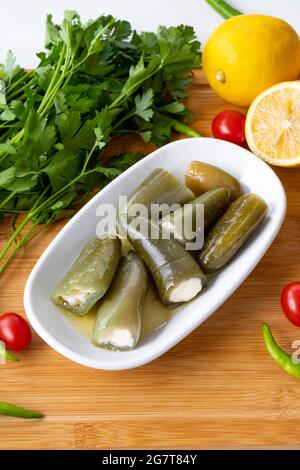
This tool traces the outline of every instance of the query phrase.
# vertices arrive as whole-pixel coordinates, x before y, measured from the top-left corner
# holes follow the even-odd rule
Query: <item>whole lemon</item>
[[[203,50],[203,70],[210,85],[221,97],[234,104],[242,106],[249,106],[255,97],[264,90],[279,82],[296,80],[300,72],[300,42],[296,31],[287,23],[281,19],[270,16],[255,14],[235,16],[222,23],[210,36]]]

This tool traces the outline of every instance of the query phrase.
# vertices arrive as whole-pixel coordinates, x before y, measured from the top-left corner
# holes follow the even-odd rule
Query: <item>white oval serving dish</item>
[[[280,180],[268,165],[248,151],[235,145],[220,140],[209,138],[195,138],[176,141],[156,150],[115,179],[83,207],[66,225],[49,245],[34,267],[27,281],[24,296],[24,303],[27,316],[33,328],[51,347],[68,358],[83,365],[97,369],[116,370],[133,368],[148,363],[164,353],[175,345],[207,319],[236,290],[255,267],[267,250],[276,236],[284,219],[286,208],[286,195]],[[178,308],[167,324],[141,341],[133,351],[125,352],[114,352],[95,347],[85,336],[80,333],[49,299],[52,289],[73,263],[84,245],[95,236],[95,230],[97,222],[96,209],[100,203],[117,203],[119,195],[126,195],[132,190],[155,168],[165,168],[184,182],[184,173],[191,160],[197,160],[215,165],[229,172],[239,180],[244,192],[253,192],[265,199],[269,208],[268,214],[259,228],[241,251],[226,268],[216,275],[210,285],[198,298]]]

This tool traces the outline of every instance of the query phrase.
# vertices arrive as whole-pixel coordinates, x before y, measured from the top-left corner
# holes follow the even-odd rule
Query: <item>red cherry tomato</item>
[[[284,313],[291,323],[292,323],[300,328],[300,282],[293,282],[286,285],[283,290],[281,296],[281,307]]]
[[[31,330],[28,324],[25,319],[21,316],[17,314],[13,313],[6,313],[0,316],[0,340],[4,341],[5,344],[8,350],[20,351],[27,348],[31,342],[32,336]]]
[[[239,111],[233,110],[224,110],[215,116],[212,122],[212,130],[214,137],[234,143],[238,145],[243,145],[245,141],[245,115]]]

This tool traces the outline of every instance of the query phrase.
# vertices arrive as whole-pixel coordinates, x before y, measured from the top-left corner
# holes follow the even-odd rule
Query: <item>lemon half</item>
[[[252,152],[267,162],[273,165],[285,167],[300,166],[300,82],[298,81],[280,83],[268,89],[259,95],[253,102],[249,109],[246,119],[245,131],[247,142]]]

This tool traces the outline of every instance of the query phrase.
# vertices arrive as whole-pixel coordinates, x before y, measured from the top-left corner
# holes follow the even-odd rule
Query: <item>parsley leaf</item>
[[[149,121],[150,119],[153,115],[153,110],[151,109],[153,102],[153,91],[150,87],[148,90],[144,92],[142,96],[138,95],[135,98],[135,105],[136,107],[135,114],[140,117],[146,121]]]
[[[6,60],[5,64],[1,64],[1,68],[4,72],[4,78],[9,86],[11,82],[15,75],[17,75],[21,70],[21,68],[16,64],[16,60],[14,55],[12,51],[10,49],[7,53]]]

